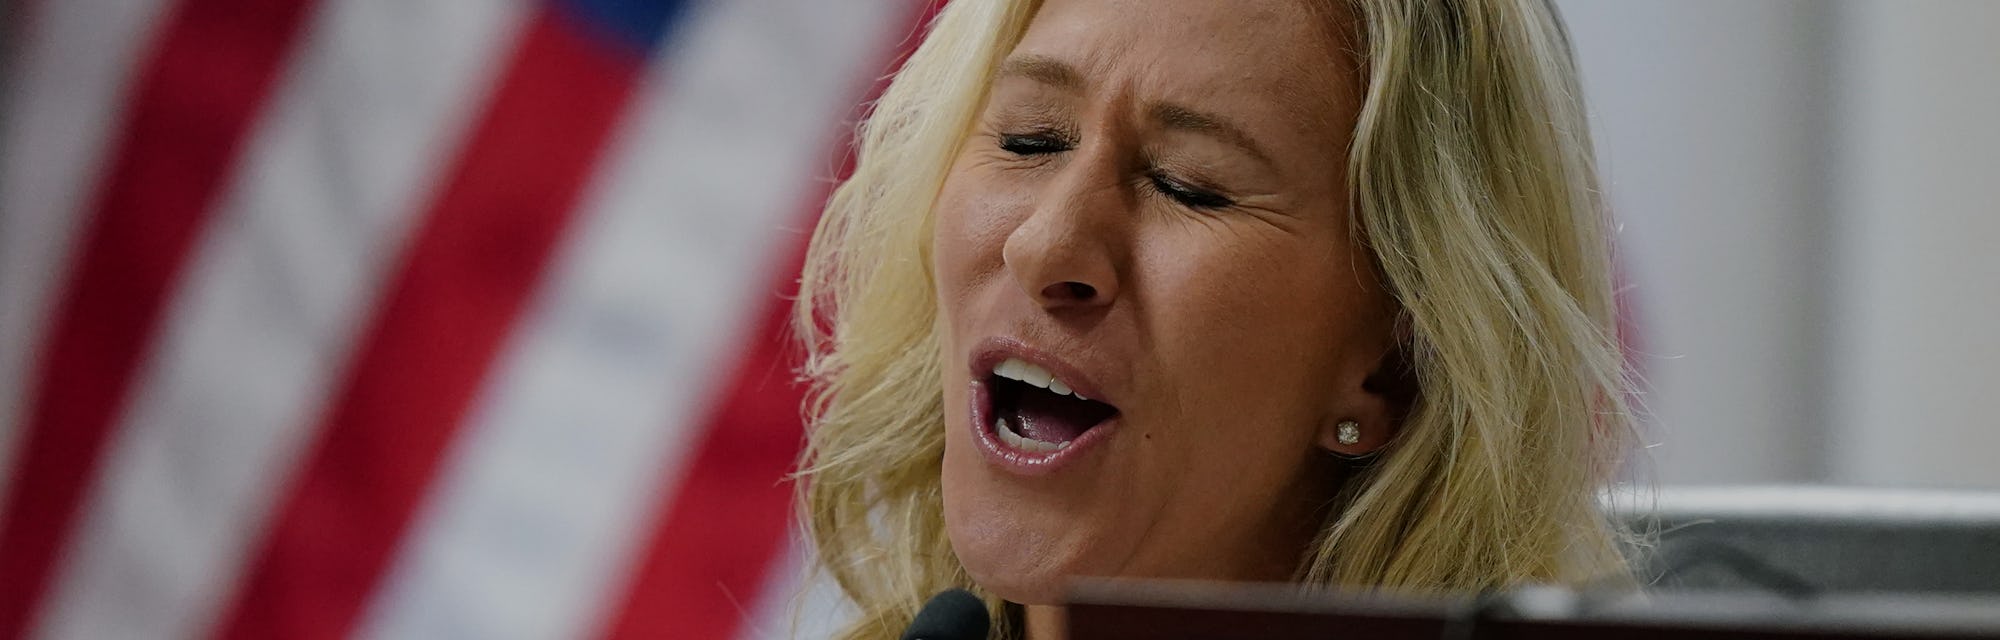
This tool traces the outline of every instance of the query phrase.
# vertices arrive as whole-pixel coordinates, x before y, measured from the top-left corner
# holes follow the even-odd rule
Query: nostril
[[[1073,281],[1053,284],[1044,289],[1044,295],[1052,299],[1074,301],[1089,301],[1096,297],[1097,293],[1096,289],[1090,285]]]

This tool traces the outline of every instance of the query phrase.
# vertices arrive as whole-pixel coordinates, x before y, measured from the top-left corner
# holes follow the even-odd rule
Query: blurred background
[[[844,167],[853,118],[932,8],[924,0],[0,0],[0,466],[0,638],[630,638],[813,637],[837,616],[820,590],[792,612],[802,567],[784,479],[801,437],[781,315],[810,217]],[[1665,485],[1799,485],[1968,490],[2000,488],[2000,428],[1983,407],[1997,393],[2000,211],[1993,196],[2000,159],[2000,2],[1559,0],[1575,39],[1628,275],[1651,413],[1632,477]]]
[[[1987,406],[2000,390],[2000,254],[2000,202],[1993,191],[2000,168],[2000,53],[2000,3],[1977,1],[1710,1],[1670,2],[1561,0],[1582,70],[1610,201],[1625,228],[1621,237],[1645,345],[1642,365],[1650,379],[1654,474],[1661,483],[1819,483],[1911,487],[2000,488],[2000,425]]]

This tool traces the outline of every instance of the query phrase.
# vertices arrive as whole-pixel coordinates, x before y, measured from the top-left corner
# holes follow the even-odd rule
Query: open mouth
[[[1118,415],[1117,407],[1078,395],[1066,384],[1041,367],[1016,358],[1007,358],[994,367],[987,381],[990,396],[993,432],[1003,445],[1023,452],[1041,454],[1063,450],[1085,433]]]

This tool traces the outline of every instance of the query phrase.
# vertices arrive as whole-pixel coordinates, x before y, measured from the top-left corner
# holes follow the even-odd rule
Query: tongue
[[[1028,388],[1022,393],[1016,404],[1016,425],[1021,435],[1038,441],[1058,443],[1072,441],[1108,416],[1103,415],[1103,404],[1059,395],[1035,388]]]

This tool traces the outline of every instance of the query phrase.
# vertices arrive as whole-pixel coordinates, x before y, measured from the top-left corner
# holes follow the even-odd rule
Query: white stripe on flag
[[[731,372],[732,353],[776,274],[781,228],[795,226],[801,205],[835,167],[838,120],[866,88],[908,11],[902,1],[757,0],[707,3],[685,18],[606,157],[608,172],[587,191],[577,228],[560,251],[529,315],[504,352],[418,521],[364,627],[369,638],[563,638],[591,634],[623,597],[639,544],[648,539],[660,490],[672,488],[703,416]]]
[[[830,638],[858,615],[855,607],[840,594],[836,583],[823,573],[811,571],[811,543],[795,528],[782,561],[774,563],[766,578],[766,586],[743,629],[737,635],[738,640],[784,640]]]
[[[231,594],[243,561],[321,406],[384,274],[411,227],[411,218],[443,171],[506,54],[523,8],[514,3],[408,3],[401,0],[325,0],[248,144],[211,233],[202,238],[188,273],[164,316],[162,331],[112,443],[45,619],[44,638],[197,637]]]
[[[103,168],[139,61],[147,55],[154,26],[167,0],[67,0],[37,3],[33,15],[40,19],[18,32],[17,59],[13,60],[0,114],[0,510],[5,510],[5,487],[25,405],[21,404],[33,377],[45,324],[53,310],[61,279],[66,276],[68,256]]]

